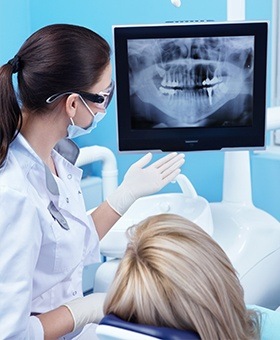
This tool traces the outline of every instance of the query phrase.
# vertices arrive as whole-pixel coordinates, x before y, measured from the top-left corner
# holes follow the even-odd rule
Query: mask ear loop
[[[86,102],[82,97],[83,96],[79,95],[80,98],[83,103],[86,107],[93,117],[95,117],[95,115],[92,111],[91,109]]]
[[[94,116],[90,108],[89,108],[87,104],[81,96],[79,94],[79,97],[84,104],[93,116]],[[70,118],[71,123],[74,127],[75,125],[74,121],[72,117],[70,117]]]

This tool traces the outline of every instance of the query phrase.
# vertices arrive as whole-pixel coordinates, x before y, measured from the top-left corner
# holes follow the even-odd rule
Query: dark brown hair
[[[67,24],[54,24],[42,28],[30,36],[24,43],[17,53],[15,58],[0,68],[0,166],[2,166],[7,154],[9,146],[12,141],[20,130],[22,119],[21,107],[35,114],[46,112],[47,108],[46,99],[53,94],[70,90],[87,90],[95,83],[99,80],[102,73],[110,61],[110,48],[108,44],[101,36],[87,28],[79,26]],[[17,73],[18,91],[18,99],[15,92],[12,79],[12,73]]]

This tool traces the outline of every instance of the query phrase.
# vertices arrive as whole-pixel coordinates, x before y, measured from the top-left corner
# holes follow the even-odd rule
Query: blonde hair
[[[216,242],[205,232],[195,224],[180,216],[172,214],[162,214],[150,217],[129,229],[129,243],[124,256],[120,263],[112,285],[108,293],[104,307],[105,314],[113,313],[124,320],[144,324],[169,327],[186,330],[193,330],[199,333],[200,337],[205,340],[224,339],[231,340],[259,339],[259,323],[258,316],[255,311],[246,309],[243,290],[232,265],[226,254]]]

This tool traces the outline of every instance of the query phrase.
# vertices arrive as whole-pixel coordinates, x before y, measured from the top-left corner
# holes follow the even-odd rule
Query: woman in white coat
[[[26,40],[14,58],[0,68],[0,276],[0,338],[31,339],[54,339],[68,334],[71,339],[88,324],[99,321],[102,316],[103,294],[93,294],[83,298],[82,287],[82,270],[85,265],[99,260],[99,241],[137,198],[156,192],[176,177],[184,160],[183,154],[172,153],[149,165],[152,155],[148,154],[130,167],[118,189],[88,217],[86,212],[80,187],[82,171],[74,165],[79,150],[70,138],[90,132],[104,116],[113,93],[114,86],[111,76],[110,49],[108,43],[100,36],[87,28],[64,24],[45,26]],[[18,93],[16,93],[13,84],[13,74],[17,75]]]

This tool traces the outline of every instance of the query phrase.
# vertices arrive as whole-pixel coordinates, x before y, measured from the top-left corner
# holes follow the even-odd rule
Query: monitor
[[[267,34],[268,22],[245,22],[216,22],[168,23],[156,25],[117,25],[113,27],[116,82],[118,145],[120,151],[190,151],[244,149],[264,149],[265,142]]]

